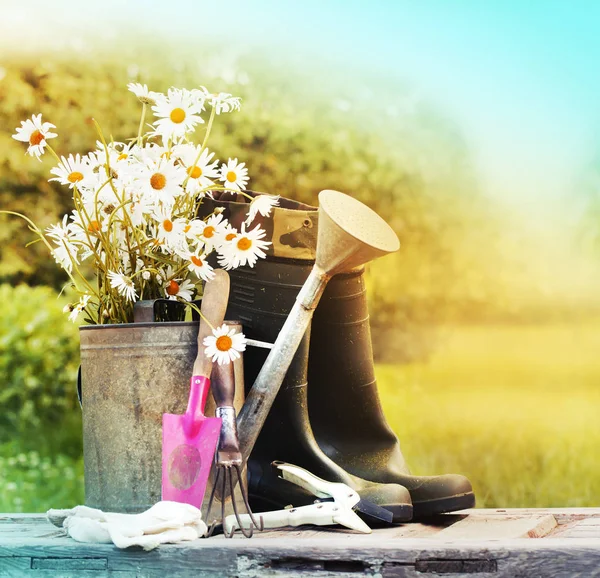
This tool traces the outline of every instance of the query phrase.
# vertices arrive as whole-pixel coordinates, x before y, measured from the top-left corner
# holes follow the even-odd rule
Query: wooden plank
[[[600,525],[600,516],[577,519],[582,512],[563,514],[562,536],[554,533],[552,539],[497,539],[485,538],[484,525],[495,526],[504,519],[510,535],[526,516],[511,511],[487,515],[473,510],[473,515],[444,515],[428,524],[409,524],[374,531],[372,535],[362,535],[338,529],[318,529],[272,532],[249,540],[239,537],[229,540],[219,537],[174,545],[164,545],[149,553],[137,548],[120,550],[111,545],[78,543],[66,537],[52,537],[50,533],[56,529],[42,517],[16,518],[1,523],[12,523],[22,531],[0,535],[0,576],[21,576],[77,578],[96,576],[163,578],[195,576],[237,576],[241,578],[311,576],[322,578],[372,576],[423,578],[445,576],[472,578],[474,574],[496,578],[522,576],[600,578],[600,542],[595,534]],[[537,533],[543,526],[548,510],[534,510]],[[466,526],[478,529],[475,536],[466,536]],[[454,538],[449,534],[460,531],[464,537]],[[571,538],[566,531],[576,531]]]
[[[600,518],[589,518],[565,524],[549,537],[550,539],[561,538],[567,538],[571,539],[582,538],[595,538],[600,540]]]
[[[512,516],[496,517],[470,516],[459,522],[442,530],[433,536],[437,539],[448,540],[476,539],[481,540],[497,540],[523,538],[540,538],[549,534],[557,525],[554,516],[547,514],[536,516]]]
[[[452,572],[453,577],[491,574],[495,576],[591,577],[600,576],[600,546],[597,540],[505,540],[501,541],[465,540],[453,543],[424,539],[384,539],[376,541],[338,536],[326,541],[319,537],[302,540],[284,538],[222,539],[199,540],[181,545],[163,546],[149,553],[136,549],[121,551],[110,545],[94,545],[78,544],[66,539],[58,539],[62,546],[53,548],[47,546],[50,540],[39,540],[35,547],[13,539],[12,544],[2,544],[4,554],[12,547],[12,557],[28,555],[32,558],[70,559],[72,565],[74,558],[107,558],[107,575],[134,576],[190,576],[237,576],[241,578],[265,576],[296,576],[298,569],[303,568],[301,575],[325,577],[342,576],[346,578],[365,575],[402,576],[425,578]],[[71,569],[62,576],[106,575],[100,571]],[[41,570],[31,572],[51,572]]]
[[[496,516],[503,517],[507,515],[531,515],[550,514],[554,516],[558,524],[560,525],[583,519],[600,517],[600,508],[521,508],[493,509],[476,508],[457,512],[453,514],[467,514],[471,516],[486,516],[484,517]]]
[[[29,570],[31,566],[31,558],[27,557],[13,557],[15,558],[1,559],[0,557],[0,577],[5,578],[13,578],[22,574]]]
[[[287,528],[265,531],[260,534],[261,538],[271,539],[275,538],[302,539],[317,537],[324,540],[346,537],[350,539],[359,539],[369,541],[377,541],[382,539],[419,538],[431,537],[436,535],[442,530],[464,519],[466,515],[456,515],[448,514],[431,519],[428,523],[409,523],[391,527],[375,529],[372,534],[364,534],[353,532],[337,527],[315,527],[307,526],[296,528]]]

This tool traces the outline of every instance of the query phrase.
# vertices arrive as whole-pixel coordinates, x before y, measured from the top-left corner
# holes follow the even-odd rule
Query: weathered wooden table
[[[473,510],[441,516],[427,524],[409,524],[374,531],[372,535],[360,535],[336,529],[296,529],[265,533],[248,540],[240,537],[228,540],[221,536],[177,545],[164,545],[149,553],[139,549],[119,550],[111,545],[92,545],[77,543],[47,521],[42,514],[0,514],[0,576],[85,578],[102,576],[131,577],[280,577],[309,576],[318,578],[365,576],[397,577],[470,576],[487,577],[600,577],[600,508],[552,509]]]

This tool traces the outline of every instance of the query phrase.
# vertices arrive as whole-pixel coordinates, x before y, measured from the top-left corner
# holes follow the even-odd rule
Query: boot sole
[[[418,502],[413,502],[413,521],[419,519],[425,518],[445,513],[471,508],[475,506],[475,496],[473,492],[469,492],[461,495]]]
[[[397,524],[407,522],[412,520],[414,516],[414,509],[413,505],[409,504],[405,504],[385,505],[380,505],[387,510],[391,511],[393,516],[392,521],[393,524]],[[357,512],[359,515],[360,517],[360,512]],[[369,523],[369,520],[366,521]]]

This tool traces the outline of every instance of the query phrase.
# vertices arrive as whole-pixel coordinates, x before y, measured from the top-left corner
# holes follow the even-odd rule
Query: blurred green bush
[[[70,323],[62,312],[62,308],[66,301],[58,300],[55,290],[47,287],[37,287],[0,285],[0,374],[2,381],[0,392],[0,444],[16,439],[19,443],[19,453],[34,450],[43,454],[61,452],[74,457],[81,455],[81,415],[76,394],[76,383],[79,360],[78,328]]]
[[[0,470],[3,474],[0,478],[0,512],[44,512],[51,508],[68,508],[84,502],[83,470],[83,458],[60,454],[48,456],[33,450],[24,450],[19,441],[0,445]]]
[[[84,153],[95,147],[96,133],[88,120],[95,117],[107,135],[119,141],[136,134],[141,106],[125,86],[132,80],[147,83],[151,89],[164,91],[171,85],[192,88],[204,83],[210,90],[232,92],[243,97],[242,112],[218,117],[209,145],[219,158],[237,157],[248,165],[251,189],[287,196],[316,205],[318,191],[328,188],[349,192],[385,216],[403,241],[400,254],[372,267],[369,284],[371,316],[375,327],[411,333],[416,324],[439,322],[476,301],[485,300],[486,292],[496,288],[469,273],[480,254],[472,249],[484,246],[492,253],[494,224],[488,202],[480,193],[467,146],[451,121],[425,103],[413,101],[407,87],[374,85],[350,86],[330,72],[298,69],[284,70],[266,59],[243,55],[231,61],[214,59],[224,47],[190,46],[186,53],[154,46],[138,47],[135,53],[46,54],[34,59],[17,55],[2,62],[6,74],[0,84],[0,133],[0,207],[27,213],[39,226],[47,226],[72,209],[70,190],[47,181],[54,160],[46,154],[41,164],[23,154],[23,147],[11,139],[11,129],[33,113],[42,112],[45,119],[56,124],[59,137],[51,142],[59,154]],[[50,285],[58,289],[66,280],[41,243],[24,247],[32,237],[19,220],[0,217],[0,282]],[[426,344],[412,349],[418,356],[427,354]],[[315,82],[315,75],[327,79],[327,86]]]

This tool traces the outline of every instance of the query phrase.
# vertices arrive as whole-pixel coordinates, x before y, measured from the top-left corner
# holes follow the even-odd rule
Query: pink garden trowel
[[[204,415],[205,402],[209,391],[212,362],[205,354],[203,340],[212,333],[209,325],[202,317],[199,324],[198,343],[198,353],[194,363],[187,409],[184,415],[163,414],[162,479],[162,500],[167,500],[190,504],[201,509],[206,487],[221,429],[221,419]],[[216,270],[214,279],[206,283],[201,305],[202,314],[214,328],[222,326],[229,294],[229,276],[224,270]]]

